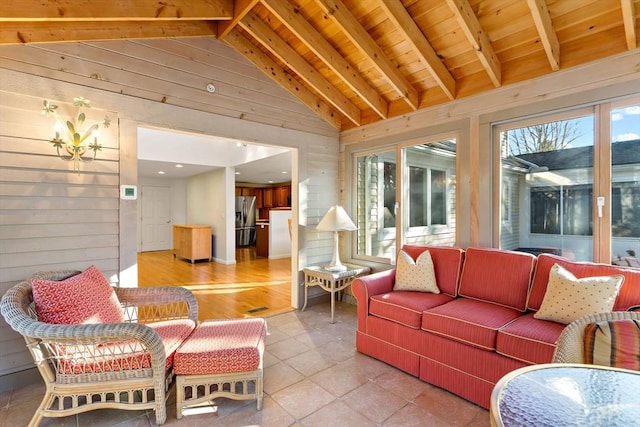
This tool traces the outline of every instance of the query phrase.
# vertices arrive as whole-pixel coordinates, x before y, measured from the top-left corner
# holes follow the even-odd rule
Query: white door
[[[147,186],[143,186],[141,193],[141,251],[146,251],[165,250],[172,249],[172,243],[171,239],[172,235],[171,212],[171,192],[170,187]]]

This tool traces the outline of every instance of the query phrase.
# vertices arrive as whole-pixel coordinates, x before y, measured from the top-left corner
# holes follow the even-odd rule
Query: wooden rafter
[[[122,39],[134,39],[180,37],[198,37],[215,36],[217,31],[215,22],[209,21],[162,21],[152,22],[108,21],[99,23],[93,22],[75,22],[72,26],[64,22],[3,22],[0,26],[0,44],[15,44],[61,42],[90,41]]]
[[[494,85],[498,88],[501,84],[501,65],[497,57],[487,34],[481,26],[472,8],[467,0],[446,0],[447,4],[453,12],[457,21],[468,40],[472,45],[477,54],[479,59],[489,76]]]
[[[553,26],[550,14],[545,0],[527,0],[527,2],[547,57],[551,66],[552,70],[556,71],[560,69],[560,46],[558,38]]]
[[[320,59],[383,119],[387,117],[388,111],[388,105],[375,89],[369,85],[359,73],[332,47],[330,43],[315,30],[303,16],[296,12],[292,5],[287,0],[262,0],[262,4],[266,7]]]
[[[224,40],[228,44],[255,65],[273,80],[297,98],[336,129],[340,130],[341,124],[341,120],[338,114],[332,108],[293,77],[285,72],[278,64],[263,53],[236,29],[233,29]]]
[[[225,37],[253,8],[260,0],[236,0],[234,7],[234,15],[232,19],[228,21],[223,21],[218,24],[218,38],[221,39]]]
[[[635,25],[636,18],[636,14],[634,8],[634,0],[621,0],[621,4],[623,19],[627,48],[630,50],[637,48],[637,39]]]
[[[410,15],[399,0],[378,0],[380,5],[385,11],[389,18],[394,24],[396,28],[410,44],[415,52],[423,62],[425,66],[449,99],[453,100],[455,97],[455,80],[449,72],[429,42]]]
[[[250,13],[241,20],[239,25],[249,33],[277,58],[283,62],[309,86],[325,100],[344,115],[357,126],[360,125],[360,110],[328,81],[310,64],[293,49],[258,17],[254,14]]]
[[[327,16],[339,27],[354,45],[368,57],[371,59],[374,66],[391,85],[397,93],[412,109],[417,110],[418,106],[418,94],[407,79],[400,72],[371,36],[362,26],[343,3],[339,0],[316,0],[316,2]]]
[[[169,2],[160,2],[156,0],[139,0],[83,1],[47,0],[49,1],[29,1],[29,7],[25,7],[24,2],[16,1],[4,1],[0,3],[0,21],[95,21],[121,20],[130,21],[181,20],[215,20],[232,19],[234,0],[209,0],[205,2],[196,0],[173,0]]]

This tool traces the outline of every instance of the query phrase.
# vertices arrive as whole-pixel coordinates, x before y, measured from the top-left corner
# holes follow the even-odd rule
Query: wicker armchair
[[[69,325],[47,324],[37,320],[33,303],[31,279],[19,283],[7,291],[0,304],[0,311],[9,325],[22,335],[46,386],[45,396],[30,422],[29,426],[37,426],[44,417],[62,417],[101,408],[112,408],[132,410],[155,409],[157,425],[166,421],[166,392],[173,378],[173,373],[166,360],[165,345],[156,330],[147,325],[167,320],[193,324],[197,323],[198,309],[197,301],[191,292],[181,287],[137,288],[115,288],[116,293],[125,313],[125,323]],[[77,271],[41,272],[34,276],[46,280],[63,280],[78,273]]]
[[[570,323],[563,331],[558,339],[552,362],[557,363],[584,363],[584,335],[585,327],[590,324],[602,321],[628,319],[640,320],[640,312],[611,312],[607,313],[601,313],[584,316]]]

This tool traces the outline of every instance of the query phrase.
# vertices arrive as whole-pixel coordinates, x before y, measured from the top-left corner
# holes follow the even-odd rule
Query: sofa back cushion
[[[429,251],[433,263],[435,274],[437,287],[439,288],[440,292],[453,297],[457,297],[458,285],[464,257],[464,250],[459,248],[411,245],[404,245],[402,250],[411,256],[413,260],[417,260],[418,256],[425,251]]]
[[[527,306],[531,310],[539,310],[546,291],[551,269],[556,263],[572,273],[575,277],[579,279],[587,277],[623,275],[624,279],[622,286],[619,291],[613,307],[613,311],[626,311],[636,306],[640,306],[640,270],[626,269],[606,264],[602,264],[587,262],[580,262],[572,261],[556,255],[548,254],[540,254],[538,259]]]
[[[465,258],[459,291],[459,295],[479,300],[498,304],[524,312],[526,308],[527,295],[536,260],[535,256],[527,253],[488,248],[468,248],[465,252]]]

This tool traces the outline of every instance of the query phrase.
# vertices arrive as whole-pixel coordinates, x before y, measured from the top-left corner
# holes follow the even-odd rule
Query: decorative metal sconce
[[[47,116],[51,115],[56,119],[55,132],[55,137],[50,140],[56,149],[58,156],[64,160],[74,161],[74,169],[79,175],[80,169],[80,161],[87,162],[95,159],[97,152],[102,149],[102,145],[98,143],[98,131],[101,124],[107,129],[110,125],[110,120],[107,115],[101,123],[95,123],[83,130],[86,118],[83,108],[90,108],[90,101],[82,97],[73,98],[74,104],[77,108],[77,115],[74,119],[64,121],[57,112],[58,106],[44,100],[42,113]],[[88,151],[93,151],[93,155],[85,156]]]

